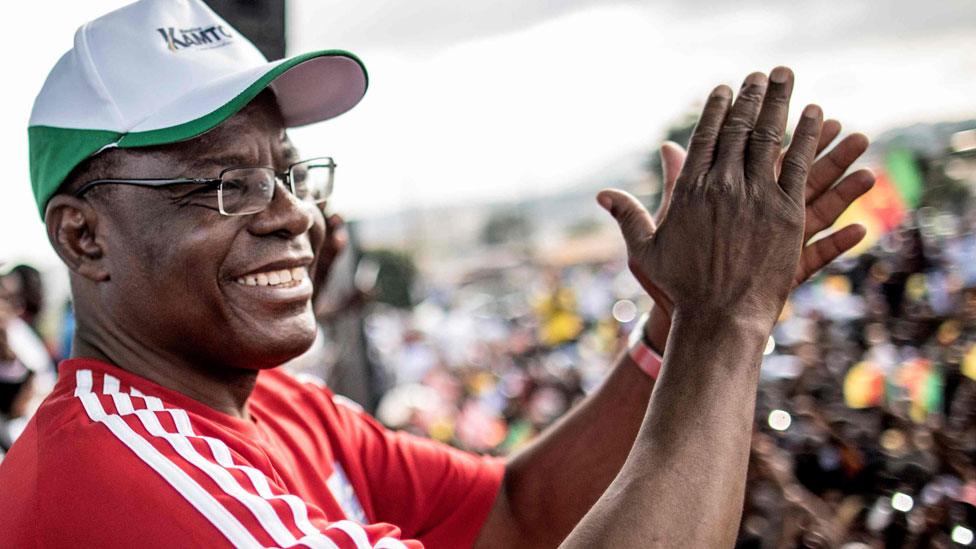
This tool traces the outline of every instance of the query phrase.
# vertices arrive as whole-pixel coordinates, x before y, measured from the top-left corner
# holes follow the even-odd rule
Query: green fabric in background
[[[893,148],[888,153],[885,159],[885,169],[907,207],[913,209],[917,207],[924,191],[924,179],[912,151],[905,148]]]

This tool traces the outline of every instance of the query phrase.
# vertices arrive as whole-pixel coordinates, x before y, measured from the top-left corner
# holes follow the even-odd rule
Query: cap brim
[[[265,88],[272,88],[287,127],[295,127],[329,119],[348,111],[360,101],[368,87],[368,75],[361,61],[351,53],[339,50],[325,50],[305,54],[272,62],[215,80],[188,92],[138,124],[118,140],[117,146],[127,148],[166,144],[190,139],[215,127],[245,106]]]

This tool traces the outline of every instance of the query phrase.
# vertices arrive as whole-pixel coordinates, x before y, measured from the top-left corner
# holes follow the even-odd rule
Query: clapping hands
[[[714,90],[707,101],[687,155],[672,143],[663,149],[667,184],[665,198],[655,220],[631,195],[613,189],[601,192],[597,200],[616,217],[627,244],[630,269],[659,305],[670,311],[672,306],[701,313],[729,314],[735,311],[771,324],[791,287],[863,238],[863,228],[849,226],[828,238],[803,246],[816,233],[830,225],[849,203],[868,189],[873,181],[869,172],[854,172],[835,187],[830,187],[867,146],[864,136],[849,136],[814,165],[813,157],[833,140],[841,128],[833,121],[823,124],[820,108],[812,105],[805,110],[788,151],[781,150],[794,75],[786,68],[776,68],[768,78],[761,73],[749,75],[733,104],[731,89],[721,85]]]

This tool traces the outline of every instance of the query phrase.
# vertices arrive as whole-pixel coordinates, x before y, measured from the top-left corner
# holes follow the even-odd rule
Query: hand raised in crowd
[[[325,288],[328,280],[328,276],[335,260],[347,244],[347,236],[344,230],[344,220],[340,215],[336,214],[329,215],[325,210],[323,204],[322,211],[325,222],[320,230],[318,224],[313,231],[319,231],[324,230],[324,235],[318,236],[313,235],[312,242],[322,241],[316,251],[311,273],[313,288],[313,305],[318,296]]]
[[[597,199],[618,221],[627,246],[629,266],[643,287],[657,301],[665,300],[673,303],[677,311],[698,315],[711,313],[725,316],[736,310],[770,328],[792,286],[804,240],[805,187],[820,139],[823,112],[813,104],[804,110],[790,146],[783,157],[781,170],[777,173],[793,81],[792,71],[781,67],[774,70],[768,79],[762,72],[749,75],[733,104],[731,90],[725,85],[717,87],[708,98],[659,228],[645,208],[631,195],[618,190],[604,190]]]
[[[874,176],[869,169],[860,169],[844,176],[848,169],[868,149],[868,138],[859,132],[844,138],[814,162],[806,181],[805,194],[806,209],[804,231],[804,244],[793,280],[794,287],[801,284],[826,265],[856,245],[865,235],[863,226],[856,224],[847,225],[823,238],[811,242],[815,235],[830,227],[849,206],[873,186]],[[685,149],[673,142],[666,142],[660,149],[663,168],[663,186],[662,201],[654,217],[654,224],[660,226],[667,212],[676,183],[686,157]],[[663,350],[668,334],[673,305],[665,296],[656,298],[648,327],[648,338],[656,349]],[[841,123],[833,119],[824,121],[817,149],[818,156],[837,138],[841,130]],[[780,161],[786,156],[783,150]]]

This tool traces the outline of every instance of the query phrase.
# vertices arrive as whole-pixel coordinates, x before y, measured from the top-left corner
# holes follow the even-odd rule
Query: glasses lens
[[[219,208],[221,213],[227,215],[243,215],[256,213],[266,208],[273,196],[276,179],[272,168],[241,168],[228,170],[221,175],[221,183],[219,189]]]
[[[318,203],[325,202],[331,194],[333,186],[335,164],[331,158],[317,158],[298,163],[291,167],[290,178],[294,194],[302,200]]]

